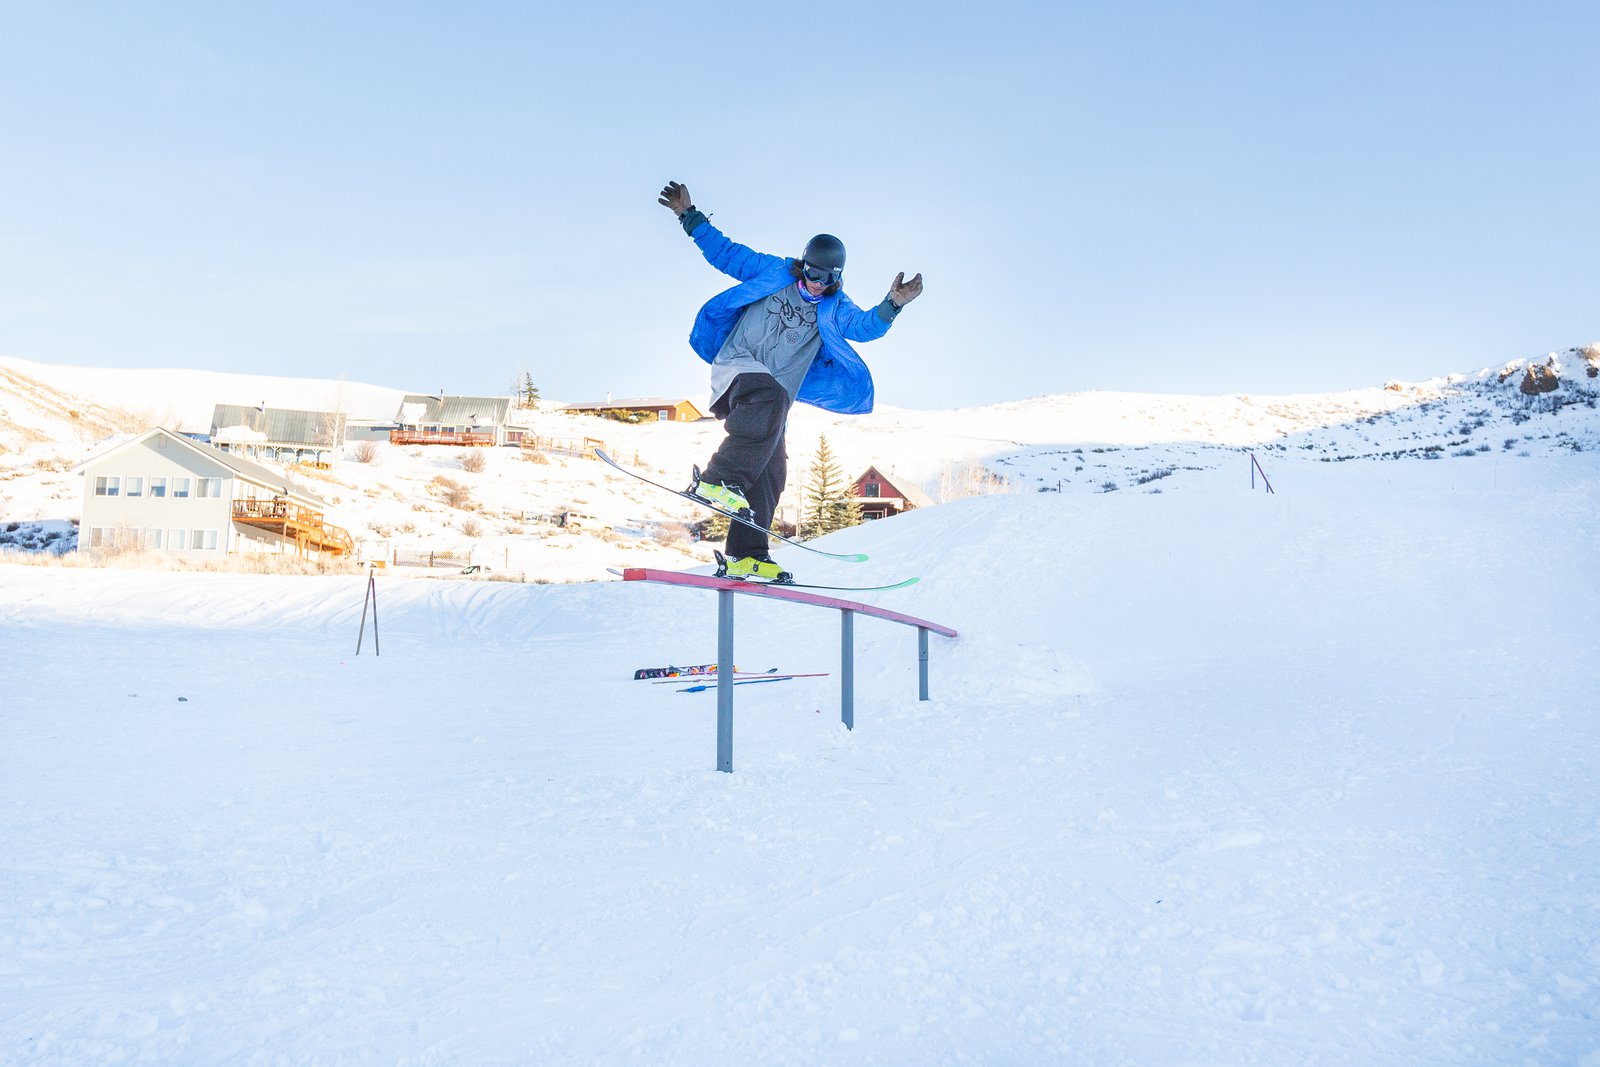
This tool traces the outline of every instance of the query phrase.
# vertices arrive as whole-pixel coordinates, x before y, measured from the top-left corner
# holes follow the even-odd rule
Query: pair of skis
[[[701,664],[688,667],[678,667],[674,666],[638,669],[634,675],[635,680],[651,680],[654,685],[677,684],[702,678],[708,678],[712,681],[691,685],[676,691],[690,693],[708,691],[717,688],[718,669],[716,664]],[[779,673],[777,667],[758,673],[741,673],[735,668],[731,675],[734,685],[740,685],[782,681],[798,678],[827,677],[828,672],[805,673]]]
[[[648,484],[718,513],[790,546],[828,558],[848,562],[864,562],[869,558],[864,553],[833,553],[785,536],[760,525],[747,516],[724,508],[685,490],[678,490],[647,477],[617,462],[602,449],[594,448],[594,454],[615,469]],[[767,581],[738,577],[730,577],[719,573],[717,577],[723,577],[730,581],[747,581],[753,584],[778,585],[794,588],[822,589],[860,592],[893,590],[916,584],[921,578],[913,577],[899,582],[873,586],[849,586],[803,583],[788,581]]]

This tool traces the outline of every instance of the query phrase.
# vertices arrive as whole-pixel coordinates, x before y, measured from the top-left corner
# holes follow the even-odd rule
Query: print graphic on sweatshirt
[[[779,321],[780,328],[785,331],[784,340],[791,345],[799,344],[802,336],[802,330],[814,329],[816,324],[816,309],[813,305],[784,293],[775,295],[775,299],[768,305],[769,314],[776,316]]]

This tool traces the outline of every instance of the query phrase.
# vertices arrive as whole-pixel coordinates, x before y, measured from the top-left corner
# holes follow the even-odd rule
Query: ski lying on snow
[[[732,681],[731,684],[736,686],[741,685],[758,684],[791,680],[797,678],[826,676],[825,675],[795,674],[753,678]],[[680,693],[694,693],[715,690],[719,687],[715,682],[693,685],[675,690]]]
[[[822,550],[802,542],[792,539],[760,525],[751,519],[717,505],[686,491],[674,489],[641,474],[619,463],[600,448],[594,448],[594,454],[611,466],[625,474],[722,515],[794,547],[829,558],[849,562],[862,562],[867,560],[867,555],[860,553],[835,553]]]
[[[710,575],[698,575],[730,583],[754,586],[771,586],[779,588],[808,589],[861,592],[894,590],[917,584],[921,577],[913,577],[899,582],[881,585],[863,586],[850,586],[792,582],[765,581],[757,579]],[[623,571],[617,568],[607,568],[608,573],[623,577]],[[698,574],[693,571],[680,572],[690,574]]]

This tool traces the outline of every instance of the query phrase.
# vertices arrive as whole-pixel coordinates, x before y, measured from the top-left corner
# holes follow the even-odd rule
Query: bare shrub
[[[1004,494],[1014,492],[1015,488],[1007,478],[993,473],[977,461],[947,465],[940,474],[937,501],[943,503],[975,496]]]
[[[483,526],[474,518],[468,518],[462,523],[460,528],[462,533],[467,537],[476,538],[481,537],[483,533]]]
[[[372,441],[362,441],[356,447],[353,454],[357,462],[365,464],[371,464],[377,459],[378,449],[376,443]]]
[[[526,461],[533,463],[544,465],[548,465],[550,462],[549,456],[542,451],[530,450],[525,450],[522,454],[522,458]]]
[[[434,478],[432,484],[438,491],[441,497],[448,506],[459,509],[466,509],[472,506],[471,492],[469,488],[447,477],[441,475]]]
[[[472,448],[462,457],[460,465],[463,470],[472,473],[481,473],[486,469],[487,461],[485,450],[478,448]]]

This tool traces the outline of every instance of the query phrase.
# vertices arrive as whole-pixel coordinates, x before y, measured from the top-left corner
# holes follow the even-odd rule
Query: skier
[[[763,527],[770,527],[787,478],[785,431],[789,409],[797,399],[844,415],[871,412],[874,396],[870,370],[847,341],[871,341],[884,335],[904,306],[923,292],[921,273],[908,280],[899,272],[884,300],[871,310],[860,309],[841,289],[846,250],[838,238],[825,233],[813,236],[798,259],[759,253],[724,236],[693,203],[687,186],[672,180],[657,199],[674,214],[710,264],[740,283],[712,298],[700,309],[690,335],[691,348],[711,366],[712,415],[724,421],[725,438],[704,469],[695,468],[688,492],[728,510],[746,514]],[[789,582],[793,577],[771,560],[766,533],[731,521],[725,547],[727,576]]]

